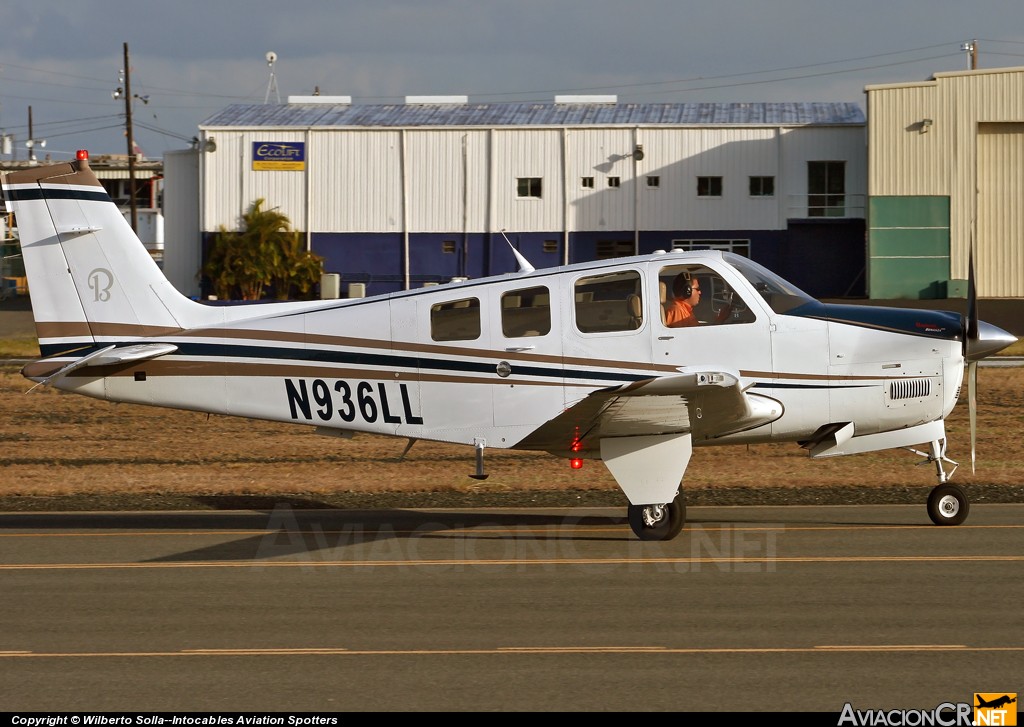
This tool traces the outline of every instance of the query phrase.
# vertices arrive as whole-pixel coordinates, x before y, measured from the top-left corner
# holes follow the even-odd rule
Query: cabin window
[[[753,197],[774,197],[774,182],[775,180],[773,176],[749,176],[749,194]]]
[[[481,332],[480,305],[477,297],[435,304],[431,307],[430,316],[431,336],[434,341],[451,341],[474,340],[479,338]]]
[[[697,196],[706,198],[709,197],[722,197],[723,183],[723,178],[720,176],[699,176],[697,179]]]
[[[711,325],[750,323],[755,320],[755,316],[740,296],[718,273],[704,265],[696,264],[665,266],[659,273],[659,291],[662,324],[671,328],[680,328]]]
[[[506,292],[501,297],[502,333],[507,338],[532,337],[547,335],[551,328],[550,295],[548,287],[541,286]]]
[[[627,270],[608,274],[582,278],[577,281],[574,287],[575,324],[578,330],[584,333],[593,333],[636,330],[643,325],[643,304],[640,274],[636,271]]]
[[[521,198],[542,198],[542,179],[533,177],[522,177],[517,179],[517,196]]]

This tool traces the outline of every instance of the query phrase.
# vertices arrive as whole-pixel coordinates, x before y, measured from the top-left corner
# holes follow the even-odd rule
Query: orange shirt
[[[679,327],[698,326],[698,321],[693,312],[693,306],[684,300],[676,299],[666,311],[665,318],[666,325],[669,327]]]

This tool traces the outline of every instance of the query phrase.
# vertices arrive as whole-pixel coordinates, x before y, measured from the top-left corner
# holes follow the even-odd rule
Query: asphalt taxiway
[[[4,624],[0,657],[5,710],[330,711],[840,711],[847,702],[857,709],[922,708],[971,699],[974,692],[1017,689],[1022,655],[1019,605],[1024,595],[1024,504],[975,505],[965,525],[931,526],[922,506],[887,506],[690,508],[688,527],[672,542],[635,541],[620,509],[298,511],[286,506],[262,512],[0,513],[0,608]]]

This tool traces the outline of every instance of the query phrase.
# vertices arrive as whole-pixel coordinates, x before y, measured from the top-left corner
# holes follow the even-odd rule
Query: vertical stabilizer
[[[9,208],[15,213],[40,347],[47,355],[97,343],[167,334],[186,328],[215,322],[221,316],[214,310],[185,298],[170,284],[89,167],[87,154],[81,152],[77,161],[17,171],[4,175],[3,186]]]

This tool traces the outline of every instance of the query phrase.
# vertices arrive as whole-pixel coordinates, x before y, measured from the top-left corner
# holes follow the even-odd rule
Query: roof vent
[[[352,96],[335,96],[313,95],[305,95],[303,96],[288,96],[287,100],[289,104],[352,104]]]
[[[556,95],[554,98],[554,103],[559,104],[617,104],[617,95]]]
[[[458,95],[450,95],[448,96],[405,96],[405,103],[409,105],[448,104],[468,104],[468,96]]]

